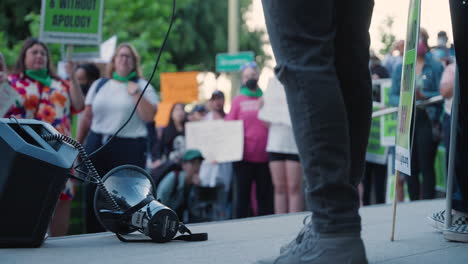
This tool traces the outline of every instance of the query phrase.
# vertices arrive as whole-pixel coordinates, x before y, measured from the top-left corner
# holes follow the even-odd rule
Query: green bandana
[[[136,73],[137,72],[131,72],[128,76],[124,77],[121,76],[115,72],[113,72],[113,79],[123,82],[127,83],[131,80],[132,80],[137,76]]]
[[[46,69],[41,69],[37,70],[27,70],[25,71],[26,75],[42,84],[43,85],[50,87],[52,79],[50,75],[48,74],[48,70]]]
[[[246,96],[251,97],[261,97],[263,94],[262,90],[259,88],[258,88],[254,91],[253,91],[249,89],[245,86],[242,86],[240,93]]]

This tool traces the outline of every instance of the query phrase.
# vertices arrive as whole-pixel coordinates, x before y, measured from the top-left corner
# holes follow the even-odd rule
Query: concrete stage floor
[[[261,258],[277,254],[281,245],[289,241],[295,236],[302,225],[302,220],[307,213],[269,216],[237,220],[190,225],[193,232],[209,232],[209,240],[205,242],[172,242],[164,244],[142,243],[122,243],[111,233],[72,236],[48,239],[41,248],[31,249],[0,249],[0,264],[21,263],[78,263],[82,264],[155,263],[231,264],[252,263]],[[391,223],[391,205],[365,207],[360,210],[363,220],[363,235],[370,263],[422,263],[426,264],[459,263],[468,263],[468,244],[447,242],[440,233],[435,232],[427,223],[426,216],[433,212],[445,208],[444,199],[400,204],[398,208],[395,242],[389,242]]]

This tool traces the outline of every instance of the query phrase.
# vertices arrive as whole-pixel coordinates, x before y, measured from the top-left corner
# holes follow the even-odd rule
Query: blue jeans
[[[293,1],[275,0],[262,0],[268,32],[277,63],[276,75],[285,87],[294,133],[304,171],[305,183],[305,195],[313,213],[313,224],[316,232],[323,233],[357,232],[361,231],[361,220],[358,212],[359,200],[357,185],[363,177],[366,151],[371,121],[371,82],[368,66],[370,41],[368,32],[373,8],[373,0],[297,0]]]
[[[468,44],[468,37],[466,33],[466,28],[468,28],[468,5],[464,5],[460,0],[450,0],[450,4],[452,20],[453,32],[456,55],[460,80],[460,98],[457,138],[457,143],[455,152],[455,181],[458,186],[457,190],[454,194],[453,201],[453,209],[468,213],[468,139],[468,55],[468,49],[466,48]]]

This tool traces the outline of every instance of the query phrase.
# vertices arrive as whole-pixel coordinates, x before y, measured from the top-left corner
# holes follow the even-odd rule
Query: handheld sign
[[[41,15],[40,40],[44,42],[71,44],[94,45],[99,45],[101,41],[101,31],[102,19],[104,0],[42,0]]]
[[[416,59],[419,34],[420,14],[421,0],[410,0],[407,28],[407,34],[404,53],[402,74],[398,115],[398,121],[395,152],[395,165],[396,173],[395,177],[393,209],[392,224],[390,240],[394,241],[397,201],[396,188],[400,172],[410,175],[411,169],[410,150],[412,114],[414,106],[414,92],[416,68]]]
[[[380,121],[381,128],[380,132],[381,142],[382,146],[395,146],[395,138],[397,127],[397,112],[389,114],[383,115]],[[386,107],[390,107],[390,99],[389,94],[392,84],[392,79],[382,79],[380,80],[374,80],[372,85],[379,85],[380,89],[380,102]]]
[[[411,146],[410,142],[411,134],[411,126],[414,103],[414,92],[416,68],[417,49],[419,36],[420,12],[420,0],[411,0],[408,18],[407,31],[407,40],[405,44],[405,49],[403,61],[403,65],[398,114],[398,122],[396,140],[396,150],[395,169],[408,175],[411,175],[411,165],[410,152]]]

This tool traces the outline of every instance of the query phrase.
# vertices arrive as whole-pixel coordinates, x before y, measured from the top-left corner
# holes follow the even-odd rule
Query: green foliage
[[[215,71],[215,57],[217,53],[227,52],[227,25],[228,1],[210,0],[199,1],[195,0],[177,0],[176,19],[164,53],[160,61],[159,72],[188,71],[194,70],[199,71]],[[156,55],[161,45],[168,26],[172,10],[172,0],[153,1],[149,0],[136,0],[132,2],[125,0],[106,1],[103,33],[105,39],[116,34],[120,42],[129,42],[135,45],[141,56],[144,75],[148,77],[152,69]],[[255,52],[261,65],[267,59],[262,49],[263,42],[262,38],[265,32],[261,31],[249,32],[241,15],[240,50],[245,51],[250,50]],[[251,3],[251,0],[240,0],[242,15]],[[159,87],[159,79],[152,82],[155,87]]]
[[[16,43],[20,42],[30,36],[29,25],[30,21],[24,19],[28,14],[32,12],[36,13],[40,13],[41,1],[37,0],[24,0],[20,1],[14,0],[0,0],[0,27],[4,34],[0,43],[0,47],[2,52],[4,47],[8,47],[9,48],[13,47]]]
[[[394,17],[392,16],[387,16],[379,27],[379,29],[381,40],[384,46],[383,48],[379,50],[379,53],[383,55],[389,53],[396,39],[395,34],[394,36],[393,29]]]
[[[155,87],[159,87],[159,73],[163,72],[186,71],[215,71],[215,57],[217,53],[227,52],[227,38],[228,0],[177,0],[176,19],[167,43],[165,52],[163,52],[156,77],[152,83]],[[169,24],[172,10],[172,0],[132,0],[107,0],[104,5],[103,41],[114,35],[118,36],[118,43],[129,42],[136,47],[141,57],[141,64],[145,78],[149,78],[151,72]],[[20,16],[23,28],[21,32],[27,32],[26,36],[21,35],[18,31],[12,30],[0,35],[0,52],[5,53],[9,66],[13,65],[22,43],[27,36],[38,36],[39,32],[40,14],[39,16],[40,1],[36,0],[17,1],[13,0],[2,0],[1,7],[8,2],[8,6],[36,6],[32,11],[25,12],[14,9],[15,15],[4,14],[0,21],[0,26],[11,22],[14,17]],[[261,65],[267,59],[262,49],[264,32],[260,31],[249,32],[241,15],[240,51],[253,51],[257,56],[257,62]],[[60,44],[48,45],[51,51],[53,61],[57,62],[60,58]],[[251,0],[240,0],[240,13],[244,15],[251,3]],[[4,44],[9,45],[10,49],[4,49]],[[26,30],[23,25],[27,25]]]

